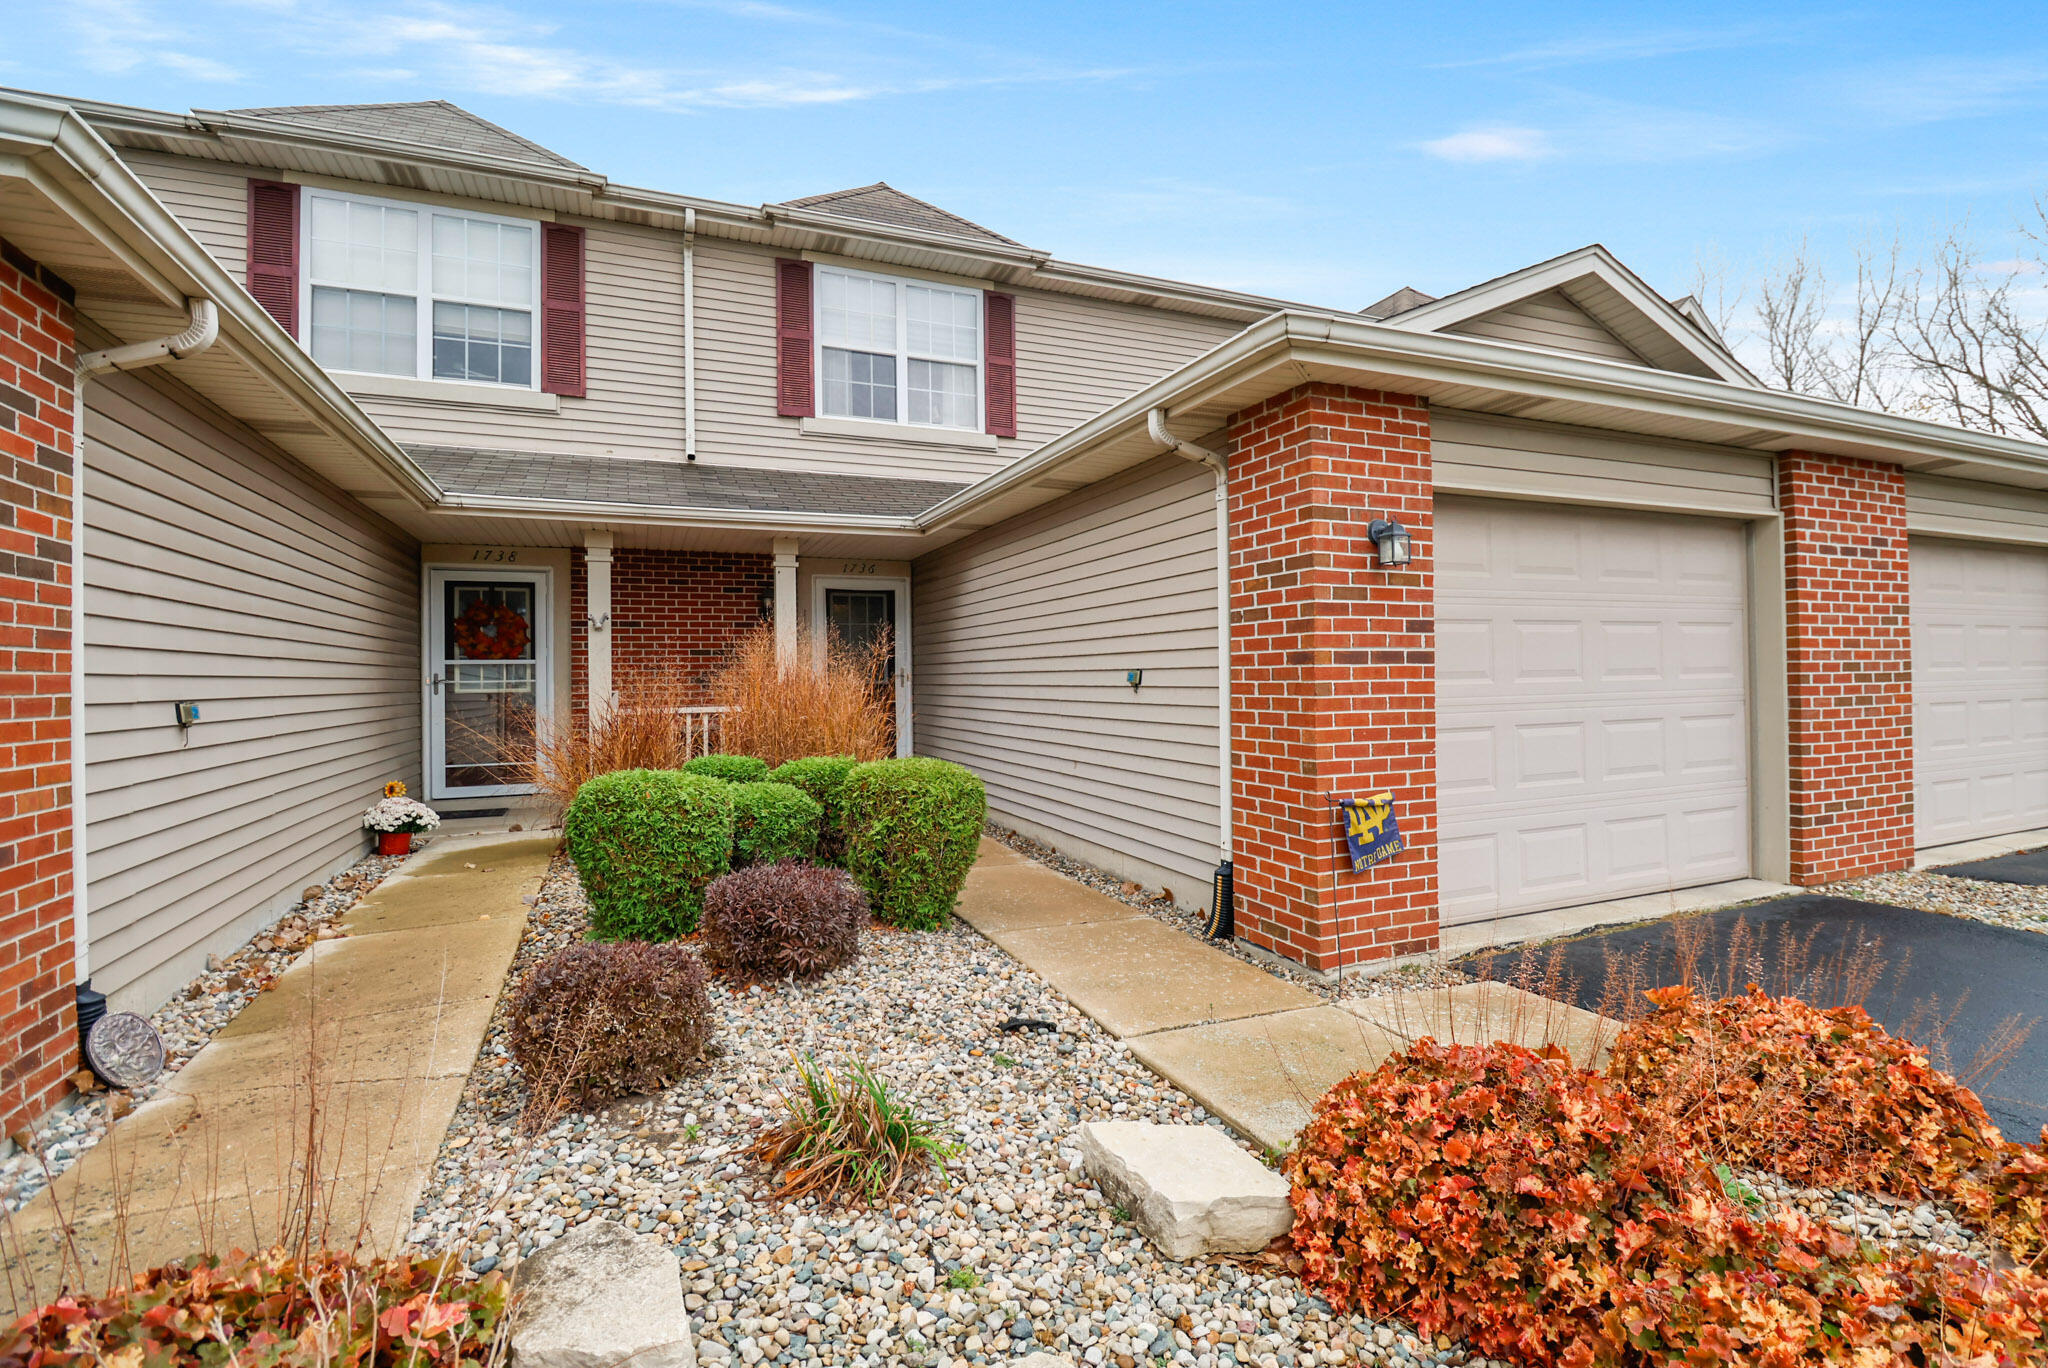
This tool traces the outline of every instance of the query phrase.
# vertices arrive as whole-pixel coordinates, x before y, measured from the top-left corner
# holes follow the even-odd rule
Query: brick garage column
[[[1412,397],[1312,382],[1232,417],[1230,486],[1232,538],[1234,799],[1239,930],[1247,939],[1313,968],[1329,970],[1434,948],[1437,936],[1432,494],[1428,414],[1423,401]],[[1391,789],[1407,851],[1358,875],[1345,857],[1336,800]],[[1404,569],[1381,570],[1365,529],[1374,516],[1394,517],[1414,534],[1414,561]]]
[[[76,1063],[71,778],[72,505],[74,468],[75,320],[69,287],[8,244],[0,241],[0,504],[0,1120],[10,1132],[54,1105]]]
[[[1909,577],[1904,474],[1900,468],[1854,458],[1787,451],[1779,460],[1786,566],[1789,721],[1789,804],[1791,881],[1805,886],[1910,866],[1915,846]]]

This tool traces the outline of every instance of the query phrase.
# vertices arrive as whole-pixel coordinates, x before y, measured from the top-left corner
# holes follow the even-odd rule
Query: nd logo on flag
[[[1361,798],[1340,800],[1348,851],[1354,872],[1360,872],[1401,852],[1406,847],[1394,815],[1392,794],[1388,792]]]

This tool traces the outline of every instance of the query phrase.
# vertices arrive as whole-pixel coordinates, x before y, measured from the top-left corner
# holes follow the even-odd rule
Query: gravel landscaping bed
[[[2048,887],[1959,878],[1926,871],[1881,874],[1813,890],[1817,892],[1966,917],[2012,928],[2048,933]]]
[[[990,823],[986,834],[1016,852],[1094,890],[1144,912],[1213,948],[1332,999],[1362,999],[1423,988],[1454,985],[1471,981],[1465,973],[1433,959],[1409,964],[1374,974],[1347,974],[1335,983],[1273,955],[1263,954],[1242,940],[1214,941],[1206,936],[1206,913],[1198,907],[1184,907],[1162,894],[1171,890],[1152,890],[1100,870],[1021,833]]]
[[[0,1210],[17,1211],[103,1137],[112,1121],[162,1091],[171,1077],[258,994],[266,989],[314,940],[340,935],[330,924],[400,865],[406,857],[383,857],[372,854],[323,884],[306,886],[298,903],[230,955],[209,957],[207,970],[149,1017],[163,1039],[166,1056],[164,1073],[146,1088],[126,1093],[101,1090],[75,1096],[74,1104],[47,1117],[35,1131],[30,1147],[17,1144],[16,1152],[0,1162]]]
[[[1334,1315],[1276,1263],[1259,1258],[1181,1264],[1161,1259],[1079,1173],[1075,1131],[1082,1121],[1116,1118],[1186,1123],[1207,1119],[1201,1108],[1148,1071],[1048,986],[963,925],[942,933],[865,932],[862,961],[808,988],[711,989],[724,1054],[665,1093],[566,1119],[536,1138],[520,1134],[521,1079],[504,1052],[505,995],[417,1213],[413,1241],[429,1249],[461,1249],[472,1268],[505,1267],[582,1220],[613,1219],[669,1240],[682,1262],[689,1307],[706,1363],[992,1364],[1048,1346],[1095,1366],[1342,1363],[1484,1363],[1454,1346],[1430,1344],[1394,1326]],[[944,1179],[889,1211],[851,1212],[761,1202],[762,1176],[736,1157],[775,1110],[795,1052],[830,1063],[863,1056],[964,1148]],[[585,907],[572,870],[559,855],[532,913],[513,976],[581,934]],[[1001,1034],[996,1025],[1012,1015],[1054,1021],[1056,1032]]]

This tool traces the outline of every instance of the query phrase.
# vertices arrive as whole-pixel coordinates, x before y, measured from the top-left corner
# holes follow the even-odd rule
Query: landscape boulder
[[[1187,1259],[1205,1254],[1258,1251],[1291,1229],[1293,1218],[1287,1181],[1242,1150],[1222,1130],[1206,1125],[1169,1126],[1145,1122],[1095,1122],[1080,1127],[1080,1147],[1084,1168],[1107,1199],[1127,1209],[1139,1230],[1168,1258]]]
[[[659,1238],[627,1232],[620,1224],[594,1217],[520,1264],[514,1289],[520,1301],[510,1343],[511,1368],[695,1368],[696,1358],[678,1259]]]

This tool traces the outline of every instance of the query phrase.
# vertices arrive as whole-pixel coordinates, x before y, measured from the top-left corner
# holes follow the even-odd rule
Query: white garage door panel
[[[1444,499],[1438,504],[1438,575],[1440,876],[1445,924],[1739,877],[1749,872],[1746,585],[1744,532],[1740,524],[1544,505]]]
[[[2048,826],[2048,551],[1917,537],[1911,542],[1912,644],[1914,667],[1917,836],[1922,846]]]

